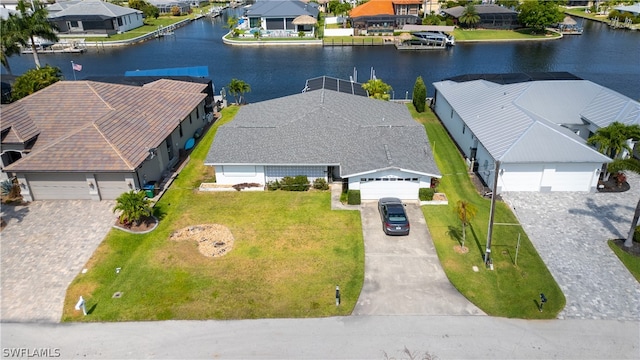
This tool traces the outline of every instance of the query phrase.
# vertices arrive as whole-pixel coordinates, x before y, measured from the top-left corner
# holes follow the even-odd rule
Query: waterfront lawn
[[[330,211],[330,192],[231,192],[201,193],[195,190],[201,179],[211,177],[211,170],[202,164],[218,126],[232,118],[237,107],[223,109],[223,116],[205,136],[191,155],[191,160],[155,207],[156,215],[161,218],[158,228],[148,234],[135,235],[116,230],[111,231],[86,265],[88,272],[78,275],[67,290],[62,321],[127,321],[181,319],[226,319],[319,317],[351,314],[361,290],[364,276],[364,249],[359,211]],[[195,243],[169,241],[170,234],[179,229],[205,223],[223,224],[230,229],[235,239],[234,248],[223,257],[209,258],[200,254]],[[89,315],[85,316],[73,309],[80,295],[84,297]],[[342,296],[341,306],[335,306],[335,285],[340,285]],[[122,293],[121,298],[111,298],[116,291]]]
[[[481,40],[485,41],[494,40],[513,40],[536,39],[552,37],[559,37],[560,35],[556,33],[538,34],[532,34],[531,29],[503,30],[473,29],[464,29],[456,28],[453,33],[456,41],[477,41]]]
[[[553,319],[565,306],[564,295],[513,214],[503,202],[497,202],[494,223],[513,225],[495,225],[492,240],[492,256],[495,270],[491,271],[484,266],[483,259],[486,243],[490,204],[490,200],[481,197],[471,182],[464,162],[457,148],[436,116],[428,108],[425,113],[417,114],[412,105],[408,105],[414,117],[425,126],[434,154],[436,162],[443,176],[438,189],[446,194],[449,204],[445,206],[423,206],[422,209],[441,263],[449,280],[463,295],[489,315],[513,318],[540,319]],[[461,225],[455,212],[455,208],[457,200],[465,200],[475,205],[478,210],[475,218],[467,229],[465,246],[469,253],[461,254],[454,249],[461,242]],[[543,312],[538,311],[539,293],[544,293],[548,299]],[[516,248],[520,236],[520,248]],[[479,272],[474,272],[473,266],[478,268]]]

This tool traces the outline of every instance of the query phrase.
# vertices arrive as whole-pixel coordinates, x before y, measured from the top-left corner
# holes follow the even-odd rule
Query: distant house
[[[635,4],[631,5],[623,5],[614,7],[614,10],[616,10],[622,13],[626,13],[630,14],[634,16],[640,16],[640,2],[636,2]]]
[[[353,26],[356,30],[356,35],[365,35],[369,34],[380,35],[393,35],[394,30],[408,24],[412,25],[421,24],[420,10],[424,1],[420,0],[371,0],[356,7],[350,11],[349,16]]]
[[[319,14],[318,4],[313,2],[307,2],[295,0],[281,1],[258,0],[255,4],[250,5],[246,10],[245,17],[249,23],[243,25],[251,29],[264,31],[267,36],[278,37],[297,36],[300,31],[313,34]]]
[[[304,175],[311,181],[319,177],[330,182],[337,181],[352,190],[360,190],[362,200],[372,200],[387,196],[417,200],[419,189],[431,187],[432,179],[441,177],[434,160],[424,127],[415,121],[404,104],[368,98],[361,88],[348,81],[324,77],[308,81],[303,93],[247,105],[240,108],[234,120],[220,127],[204,163],[215,168],[216,183],[230,186],[243,183],[257,183],[262,185],[290,176]]]
[[[162,79],[142,86],[119,85],[90,81],[61,81],[13,103],[2,106],[1,143],[3,172],[18,179],[23,197],[26,201],[64,199],[114,199],[124,192],[162,181],[179,160],[187,142],[207,125],[208,118],[205,113],[206,84]]]
[[[478,15],[480,16],[480,21],[475,26],[486,29],[512,29],[521,27],[518,21],[518,12],[514,10],[505,7],[492,4],[474,5]],[[464,14],[465,7],[461,6],[451,7],[453,8],[442,9],[441,12],[452,18],[456,24],[460,23],[458,19]]]
[[[160,14],[172,14],[174,8],[179,9],[180,14],[187,14],[191,9],[199,1],[175,0],[149,0],[148,2],[152,5],[158,8]]]
[[[615,121],[630,124],[640,124],[640,103],[594,83],[571,76],[564,77],[546,73],[529,76],[525,74],[514,74],[461,77],[434,83],[435,95],[432,107],[449,132],[468,162],[489,187],[494,186],[496,160],[501,162],[497,187],[498,191],[595,191],[602,165],[612,161],[586,144],[586,139],[599,129]]]
[[[55,23],[58,27],[60,34],[70,34],[103,35],[107,36],[128,31],[143,26],[143,13],[138,10],[120,6],[107,2],[96,0],[73,1],[67,1],[59,2],[47,7],[49,14],[48,18],[50,22]]]

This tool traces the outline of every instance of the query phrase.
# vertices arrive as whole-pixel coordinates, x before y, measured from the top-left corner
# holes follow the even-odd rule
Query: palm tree
[[[20,44],[26,44],[26,38],[21,37],[15,26],[16,22],[13,18],[17,16],[14,14],[10,14],[8,19],[0,19],[0,30],[1,38],[0,51],[1,49],[0,57],[1,63],[5,68],[9,74],[12,74],[8,58],[15,54],[19,55],[21,51]]]
[[[463,238],[461,247],[464,248],[466,237],[466,227],[475,216],[477,212],[477,208],[471,203],[467,201],[463,200],[458,200],[456,204],[456,213],[462,224],[462,232]]]
[[[616,159],[611,163],[609,164],[608,168],[612,173],[616,172],[620,172],[625,170],[640,174],[640,161],[634,157],[630,157],[625,159]],[[634,234],[640,218],[640,200],[639,200],[634,212],[634,216],[632,220],[630,230],[624,244],[625,247],[632,247]]]
[[[464,24],[468,26],[476,26],[474,25],[480,22],[480,17],[477,12],[473,3],[471,2],[466,5],[464,10],[462,14],[459,18],[460,23]]]
[[[369,97],[382,100],[390,100],[390,94],[392,87],[381,80],[376,78],[367,81],[366,83],[362,84],[362,88],[368,92]]]
[[[243,81],[235,78],[234,77],[228,85],[228,89],[230,93],[234,96],[236,104],[240,104],[244,102],[243,98],[245,93],[251,91],[250,85]]]
[[[116,205],[112,212],[123,211],[119,217],[119,223],[128,225],[134,222],[139,223],[144,216],[150,216],[152,211],[151,206],[151,201],[146,197],[146,193],[143,191],[138,191],[132,190],[122,194],[116,199]]]
[[[640,140],[640,125],[626,125],[619,122],[614,122],[607,126],[599,129],[595,132],[596,133],[587,139],[587,144],[597,146],[599,152],[603,153],[613,159],[619,158],[624,155],[624,150],[631,154],[632,150],[629,144],[629,140],[637,141]]]
[[[32,50],[36,67],[40,68],[40,63],[37,51],[37,47],[35,41],[35,37],[39,37],[46,40],[53,41],[58,41],[59,39],[56,33],[57,27],[47,20],[48,11],[43,4],[36,0],[29,5],[23,0],[19,0],[16,8],[19,12],[18,16],[9,19],[14,23],[16,31],[20,34],[19,39],[28,39],[28,44]]]

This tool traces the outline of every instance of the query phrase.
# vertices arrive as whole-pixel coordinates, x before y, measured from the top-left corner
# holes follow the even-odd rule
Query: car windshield
[[[403,214],[389,214],[389,221],[394,222],[406,222],[407,219],[406,218]]]

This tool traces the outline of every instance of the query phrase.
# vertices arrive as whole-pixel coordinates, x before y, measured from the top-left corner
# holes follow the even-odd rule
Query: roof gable
[[[294,0],[287,1],[259,1],[247,8],[246,13],[247,17],[296,17],[302,15],[308,15],[317,18],[319,11],[316,3],[306,3],[302,1]]]
[[[97,0],[85,0],[63,8],[62,10],[56,12],[49,17],[53,19],[60,17],[67,16],[90,15],[97,15],[110,18],[113,18],[135,13],[143,14],[141,11],[116,5],[108,2]]]
[[[353,18],[364,16],[389,15],[394,15],[393,1],[389,0],[371,0],[354,8],[349,12],[349,16]]]

